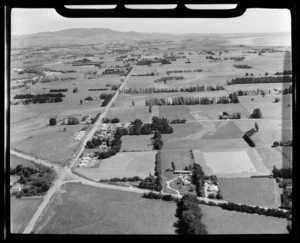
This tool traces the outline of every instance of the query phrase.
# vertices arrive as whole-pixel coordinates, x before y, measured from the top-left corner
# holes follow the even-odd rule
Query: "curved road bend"
[[[40,205],[27,226],[26,227],[23,233],[27,234],[31,233],[34,227],[36,222],[45,208],[49,202],[52,196],[55,192],[59,190],[60,186],[63,182],[64,176],[68,175],[79,182],[89,185],[111,189],[127,191],[142,193],[146,192],[146,190],[139,190],[136,188],[121,188],[116,186],[100,184],[96,182],[92,182],[73,174],[71,171],[71,167],[75,164],[81,154],[84,150],[84,147],[87,141],[91,139],[96,130],[102,122],[102,120],[107,114],[110,108],[124,86],[130,77],[135,68],[137,64],[135,64],[132,69],[129,73],[126,78],[117,91],[109,103],[106,107],[105,111],[101,114],[96,122],[95,122],[93,127],[85,137],[83,141],[80,149],[76,152],[74,157],[71,161],[67,167],[62,168],[55,165],[51,165],[48,163],[40,159],[33,158],[29,156],[19,153],[15,151],[11,151],[11,153],[28,160],[50,167],[54,168],[58,176],[49,190],[45,196],[43,201]],[[142,56],[138,59],[139,61]]]

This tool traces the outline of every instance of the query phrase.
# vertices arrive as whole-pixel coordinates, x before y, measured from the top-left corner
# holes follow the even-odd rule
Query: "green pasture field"
[[[242,204],[246,204],[265,207],[276,208],[280,207],[281,204],[280,195],[282,192],[275,180],[276,179],[270,178],[222,178],[218,180],[219,184],[218,186],[222,193],[224,200],[231,202]]]
[[[48,160],[53,162],[63,160],[73,155],[79,145],[80,141],[69,140],[75,133],[81,130],[85,125],[75,125],[73,126],[45,126],[42,128],[33,129],[32,127],[24,127],[27,129],[22,131],[20,127],[18,131],[11,134],[11,148],[26,152],[38,156],[42,159]],[[63,132],[63,127],[67,127],[67,131]]]
[[[264,118],[275,118],[288,119],[292,119],[292,101],[292,97],[289,93],[289,95],[276,95],[261,97],[263,96],[243,96],[239,97],[239,100],[242,107],[244,107],[251,115],[255,108],[259,108],[261,110],[263,119]],[[274,103],[275,97],[280,98],[280,102],[276,103]],[[288,105],[289,104],[291,105],[289,108]],[[251,99],[254,98],[253,102]]]
[[[217,148],[215,149],[207,149],[203,151],[193,150],[195,162],[201,165],[203,169],[205,174],[210,175],[216,175],[220,178],[241,178],[255,176],[267,176],[271,173],[268,171],[259,155],[254,148],[242,149],[235,148],[229,149],[221,149]]]
[[[290,148],[255,148],[261,159],[264,164],[271,174],[274,166],[276,166],[278,169],[283,168],[287,168],[292,167],[292,149]]]
[[[138,176],[142,178],[146,178],[151,172],[152,176],[154,173],[154,169],[155,157],[156,151],[147,151],[143,152],[129,152],[123,153],[121,152],[109,158],[100,161],[100,166],[96,168],[76,168],[76,172],[84,176],[93,180],[98,181],[101,179],[110,179],[116,177],[120,178],[127,177],[131,177]]]
[[[153,137],[152,133],[151,135],[130,135],[122,136],[122,139],[121,152],[142,151],[152,151],[153,149],[152,142],[151,138]]]
[[[203,214],[202,221],[206,226],[208,234],[213,234],[217,235],[222,234],[232,234],[230,235],[239,234],[287,234],[287,220],[279,218],[254,214],[248,214],[237,212],[224,210],[218,207],[212,207],[204,205],[200,205],[201,210]]]
[[[222,112],[226,112],[231,115],[234,113],[239,112],[241,115],[242,120],[251,114],[246,110],[238,103],[239,104],[222,104],[202,105],[191,105],[189,106],[190,114],[197,120],[218,120],[220,115],[224,113]]]
[[[260,130],[252,136],[251,137],[251,138],[258,148],[259,147],[265,147],[263,146],[270,147],[276,141],[283,141],[292,140],[292,131],[290,130],[270,130],[260,131]]]
[[[166,169],[172,169],[171,163],[174,162],[177,171],[178,170],[184,170],[186,166],[193,165],[193,161],[191,157],[191,152],[189,151],[163,151],[161,152],[162,166],[162,170],[164,173]]]
[[[42,217],[40,218],[34,231],[37,234],[131,234],[175,234],[175,229],[173,225],[177,220],[175,216],[176,210],[176,204],[173,202],[167,202],[160,200],[152,200],[143,198],[138,194],[127,192],[90,187],[85,185],[70,183],[62,186],[62,191],[56,194],[51,200]]]
[[[190,113],[190,106],[185,105],[181,105],[179,106],[159,106],[159,117],[166,118],[170,122],[173,120],[178,119],[183,120],[181,119],[190,120],[194,120],[194,118]]]
[[[19,199],[11,198],[10,201],[10,208],[11,212],[10,219],[10,232],[13,233],[19,233],[17,234],[23,233],[24,230],[26,226],[42,201],[42,198],[25,198]]]
[[[13,154],[10,154],[10,160],[9,162],[10,168],[14,168],[18,166],[19,165],[23,165],[23,167],[27,167],[36,168],[36,167],[35,163],[32,162],[19,157]]]
[[[107,115],[108,118],[112,118],[116,117],[120,119],[120,122],[130,122],[136,120],[134,119],[139,119],[143,122],[151,122],[153,116],[159,116],[159,107],[152,107],[152,111],[153,112],[149,113],[149,107],[145,106],[136,106],[135,104],[133,107],[131,103],[131,106],[126,108],[122,107],[111,107]]]

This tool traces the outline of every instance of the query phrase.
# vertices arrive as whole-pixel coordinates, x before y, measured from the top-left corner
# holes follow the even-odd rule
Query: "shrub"
[[[275,98],[274,104],[275,103],[276,103],[280,101],[280,98]]]
[[[74,117],[69,117],[68,120],[67,124],[70,125],[75,125],[80,123],[78,118]]]
[[[52,126],[57,124],[57,122],[55,118],[51,118],[49,122],[50,125]]]
[[[120,119],[118,118],[113,118],[111,121],[111,123],[119,123],[120,121]]]
[[[76,87],[73,89],[73,93],[77,93],[78,92],[78,88]]]
[[[257,109],[254,109],[252,115],[251,113],[250,118],[254,118],[259,119],[257,118],[262,118],[262,114],[260,109],[259,108],[255,108]]]

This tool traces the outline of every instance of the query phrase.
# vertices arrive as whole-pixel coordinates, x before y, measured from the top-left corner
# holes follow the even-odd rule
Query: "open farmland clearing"
[[[152,151],[153,149],[151,137],[152,139],[153,135],[128,135],[126,136],[122,136],[122,141],[121,150],[119,150],[123,152],[140,151]]]
[[[216,175],[220,178],[239,178],[255,176],[266,176],[271,175],[267,169],[264,165],[260,157],[255,149],[249,148],[247,149],[228,149],[224,150],[218,149],[212,149],[203,151],[195,150],[193,151],[195,159],[195,163],[200,164],[203,168],[205,174],[210,175]]]
[[[212,207],[204,205],[200,205],[203,215],[202,221],[207,227],[208,234],[287,234],[287,220],[279,218],[254,214],[248,214],[237,212],[224,210],[218,207]]]
[[[17,233],[18,234],[22,233],[28,223],[36,210],[41,202],[42,202],[42,198],[36,197],[38,198],[25,198],[19,199],[11,198],[10,201],[10,212],[11,212],[10,216],[11,222],[11,233],[15,234]]]
[[[281,206],[280,195],[282,193],[282,189],[280,189],[274,178],[222,178],[218,181],[221,192],[222,190],[223,199],[227,201],[242,204],[256,205],[264,207],[277,208]]]
[[[131,177],[138,176],[142,178],[146,178],[150,174],[148,173],[154,174],[154,167],[155,157],[156,151],[149,151],[145,152],[129,152],[123,153],[121,152],[114,156],[103,160],[101,160],[99,168],[77,168],[76,172],[84,176],[93,180],[98,181],[101,179],[110,179],[116,177],[120,178],[127,177]]]
[[[151,200],[143,198],[138,194],[105,189],[95,188],[84,185],[70,183],[62,186],[63,191],[55,195],[51,200],[51,202],[40,219],[35,230],[36,234],[175,234],[175,229],[173,225],[177,220],[175,216],[176,210],[176,205],[172,202],[167,202],[160,200]]]

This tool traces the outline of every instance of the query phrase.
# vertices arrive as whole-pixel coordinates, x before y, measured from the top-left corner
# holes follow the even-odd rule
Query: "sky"
[[[66,18],[60,15],[53,9],[29,9],[13,8],[11,16],[11,35],[17,35],[30,34],[35,33],[53,31],[72,28],[108,28],[113,30],[122,31],[151,32],[156,32],[177,34],[200,33],[243,33],[291,32],[291,18],[289,9],[249,9],[241,16],[235,18],[213,19],[194,19],[187,18],[183,19],[169,18],[165,19],[161,18],[154,19],[140,18],[139,19],[133,18],[103,18],[99,19],[95,18]]]

